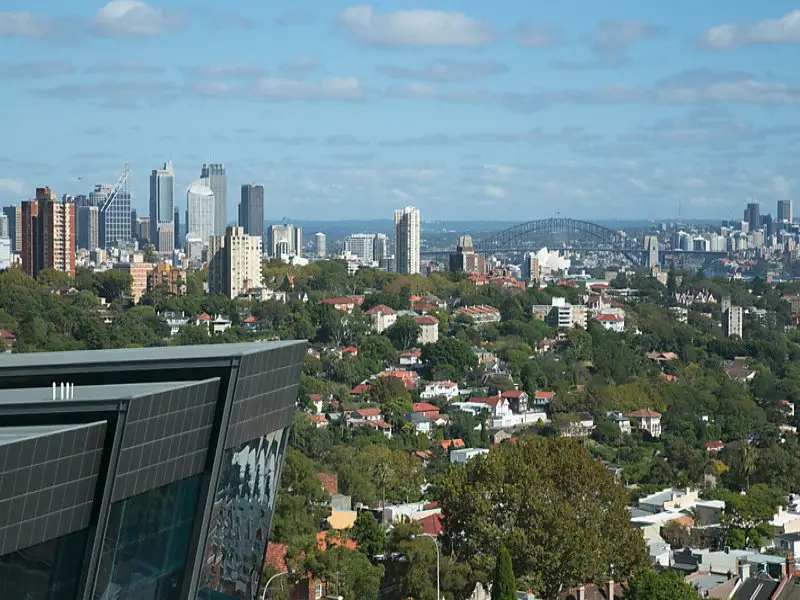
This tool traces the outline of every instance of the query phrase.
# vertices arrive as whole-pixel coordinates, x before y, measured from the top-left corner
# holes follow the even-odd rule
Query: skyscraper
[[[78,247],[84,249],[93,250],[100,247],[100,237],[99,232],[100,228],[99,221],[99,208],[96,206],[81,206],[77,208],[77,217]]]
[[[150,239],[160,253],[171,253],[174,248],[174,171],[171,161],[167,161],[162,169],[153,170],[150,179]]]
[[[754,203],[748,203],[744,213],[744,220],[748,222],[749,226],[749,231],[752,232],[758,230],[761,226],[760,205],[756,202]]]
[[[396,271],[405,274],[420,274],[420,230],[421,226],[419,209],[408,206],[403,209],[394,211],[394,224]]]
[[[3,208],[3,214],[5,214],[8,220],[8,236],[11,240],[11,248],[12,252],[20,253],[22,249],[22,206],[13,205]]]
[[[261,286],[261,270],[262,238],[258,236],[247,236],[242,227],[229,227],[225,236],[212,236],[209,248],[209,295],[223,294],[231,298],[235,298],[240,294]]]
[[[374,250],[375,234],[370,234],[363,233],[359,234],[353,234],[344,238],[344,250],[356,256],[359,263],[367,265],[371,264],[375,261],[374,254]]]
[[[209,245],[210,238],[214,236],[215,208],[215,201],[214,194],[207,180],[201,179],[192,183],[187,190],[187,236],[191,235],[198,237],[202,240],[204,247]]]
[[[327,255],[326,240],[326,235],[320,232],[315,234],[316,256],[319,258],[323,258]]]
[[[8,218],[6,214],[0,214],[0,238],[10,238],[8,224]]]
[[[201,179],[208,179],[215,198],[215,216],[214,235],[225,235],[227,226],[227,180],[225,167],[221,164],[204,164],[201,169]]]
[[[75,274],[75,233],[76,217],[74,204],[57,200],[48,187],[36,189],[36,200],[24,202],[22,207],[23,217],[23,270],[29,275],[36,278],[42,270],[50,269],[68,273],[73,279]]]
[[[654,235],[649,235],[644,237],[644,246],[647,253],[647,266],[651,268],[659,265],[659,244],[658,237]]]
[[[373,244],[373,257],[375,262],[379,263],[386,260],[390,257],[389,242],[389,238],[386,234],[380,233],[376,233]]]
[[[450,271],[456,272],[461,271],[471,273],[478,273],[483,274],[485,270],[485,257],[481,254],[476,254],[474,250],[473,241],[471,236],[467,234],[459,237],[455,253],[450,253],[449,260]]]
[[[273,225],[267,228],[266,236],[267,240],[267,244],[266,253],[273,257],[279,257],[285,254],[295,256],[302,256],[302,228],[287,223],[287,225]],[[282,241],[287,243],[285,246],[280,245]],[[279,248],[284,250],[287,252],[279,252]]]
[[[792,202],[791,200],[780,200],[777,204],[777,212],[778,222],[789,223],[793,222]]]
[[[247,184],[241,186],[241,200],[239,205],[238,216],[239,226],[242,227],[247,235],[264,237],[264,189],[262,185]]]
[[[186,236],[181,236],[181,225],[180,212],[176,205],[174,211],[173,218],[174,240],[173,244],[175,248],[179,248],[183,247],[184,237]],[[187,207],[187,228],[188,226],[188,205]]]
[[[131,244],[131,197],[128,182],[129,171],[127,167],[117,187],[107,184],[97,184],[87,198],[83,197],[75,200],[78,207],[89,206],[94,206],[98,208],[98,222],[99,226],[98,245],[105,249],[112,247],[128,248]]]

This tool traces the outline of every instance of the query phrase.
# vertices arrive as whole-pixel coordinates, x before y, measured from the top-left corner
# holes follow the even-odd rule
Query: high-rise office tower
[[[82,206],[77,208],[77,231],[78,247],[83,249],[94,250],[100,246],[99,223],[99,208],[96,206]]]
[[[761,227],[764,231],[764,235],[768,237],[774,236],[776,232],[776,223],[772,218],[770,214],[761,215]]]
[[[481,254],[476,254],[474,250],[473,241],[471,236],[467,234],[459,237],[455,253],[450,253],[449,260],[450,271],[456,272],[460,271],[483,274],[485,270],[485,257]]]
[[[327,255],[326,240],[326,235],[320,232],[315,235],[316,256],[319,258],[323,258]]]
[[[142,246],[150,242],[150,216],[142,216],[137,219],[137,236]]]
[[[204,164],[201,169],[201,179],[207,179],[215,197],[215,218],[214,235],[220,236],[226,234],[227,222],[227,180],[225,167],[221,164]]]
[[[180,212],[176,205],[174,209],[173,219],[174,239],[173,244],[174,248],[179,248],[183,247],[184,236],[181,236],[181,225]],[[187,207],[187,228],[188,226],[188,205]]]
[[[267,228],[266,234],[267,242],[267,246],[266,253],[272,257],[279,257],[283,255],[302,256],[302,228],[287,223],[287,225],[273,225]],[[279,246],[280,242],[286,242],[286,246]],[[279,252],[279,250],[286,250],[286,252]]]
[[[373,244],[373,255],[374,261],[379,263],[382,261],[386,260],[390,257],[389,238],[386,234],[380,233],[376,233]]]
[[[419,210],[413,207],[408,206],[403,209],[394,211],[394,225],[396,272],[406,274],[420,274],[420,235],[421,223]]]
[[[150,179],[150,239],[160,253],[171,253],[174,247],[174,172],[171,161],[167,161],[162,169],[153,170]]]
[[[22,254],[23,270],[29,275],[36,278],[42,270],[50,269],[68,273],[73,279],[75,274],[75,233],[76,217],[74,204],[57,200],[48,187],[36,189],[36,200],[23,202],[23,245]]]
[[[761,227],[760,204],[756,202],[754,203],[748,203],[744,213],[744,220],[748,222],[750,232],[755,231]]]
[[[0,214],[0,238],[10,238],[9,231],[8,222],[8,218],[6,214]]]
[[[241,186],[241,198],[238,209],[238,218],[239,226],[242,227],[247,235],[264,237],[264,189],[262,185],[247,184]]]
[[[97,184],[93,190],[86,199],[82,198],[76,202],[77,207],[90,206],[98,207],[99,239],[99,246],[105,249],[113,247],[128,248],[131,244],[131,197],[128,182],[128,172],[126,166],[125,177],[117,187],[107,184]]]
[[[778,222],[789,223],[793,222],[792,202],[791,200],[780,200],[777,204],[777,212]]]
[[[235,298],[240,294],[261,286],[261,268],[262,240],[261,236],[247,236],[242,227],[229,227],[225,236],[212,236],[209,248],[209,295],[223,294],[231,298]]]
[[[374,262],[374,248],[375,234],[370,234],[362,233],[360,234],[353,234],[344,238],[344,250],[356,256],[359,263],[368,265]]]
[[[12,252],[20,253],[22,249],[22,209],[21,205],[14,205],[3,208],[3,214],[5,214],[8,220],[9,237],[11,240],[11,246]]]
[[[208,180],[203,179],[192,182],[187,191],[187,236],[195,236],[202,240],[204,247],[209,245],[210,238],[214,236],[215,208],[215,197]]]

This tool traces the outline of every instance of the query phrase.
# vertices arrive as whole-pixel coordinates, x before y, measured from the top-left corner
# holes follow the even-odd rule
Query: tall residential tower
[[[414,207],[408,206],[400,210],[396,210],[394,214],[394,225],[396,272],[406,274],[420,274],[420,237],[421,223],[419,210]]]
[[[264,189],[262,185],[247,184],[241,186],[241,200],[239,205],[238,214],[239,227],[242,227],[247,235],[263,237],[264,233]]]
[[[202,242],[204,247],[209,245],[210,238],[214,236],[215,210],[215,197],[207,179],[201,179],[192,183],[187,190],[187,211],[186,215],[187,229],[186,237],[193,236],[198,237]]]

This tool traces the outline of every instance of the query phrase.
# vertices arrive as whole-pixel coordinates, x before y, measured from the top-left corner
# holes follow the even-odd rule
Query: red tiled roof
[[[317,414],[307,414],[306,417],[309,422],[314,423],[320,423],[327,422],[327,418],[323,415]]]
[[[312,401],[320,401],[321,399],[321,395],[317,393],[315,393],[309,395],[309,399]]]
[[[207,313],[203,312],[196,318],[200,321],[210,321],[212,320],[210,316]]]
[[[669,382],[674,382],[678,380],[678,377],[675,376],[670,374],[664,373],[663,372],[659,374],[664,379]]]
[[[280,571],[287,571],[286,559],[287,551],[287,546],[288,545],[274,542],[268,542],[266,552],[265,563]]]
[[[428,460],[430,459],[432,455],[431,451],[427,450],[425,451],[416,451],[413,453],[414,455],[422,460]]]
[[[318,304],[337,305],[349,305],[351,304],[360,306],[363,302],[364,298],[360,296],[354,296],[350,297],[340,297],[324,299],[318,302]]]
[[[502,397],[505,398],[520,398],[526,392],[519,390],[510,390],[502,392]]]
[[[366,384],[359,384],[353,388],[350,392],[351,395],[360,395],[369,392],[372,387]]]
[[[477,305],[475,306],[465,306],[458,309],[461,312],[468,314],[476,314],[499,313],[499,309],[490,306],[482,305]]]
[[[413,404],[413,411],[416,413],[433,411],[438,412],[439,408],[429,403],[425,402],[419,402]]]
[[[251,316],[245,319],[244,319],[243,323],[247,324],[251,323],[255,323],[257,321],[255,317],[253,316]]]
[[[6,330],[2,329],[0,329],[0,337],[4,338],[6,340],[16,340],[16,336],[10,332]]]
[[[353,346],[348,346],[350,347],[347,347],[342,350],[342,354],[347,354],[358,353],[358,348]]]
[[[434,514],[419,520],[422,526],[424,533],[430,535],[437,536],[442,533],[443,529],[442,520],[442,514]]]
[[[371,425],[377,428],[385,430],[389,430],[393,427],[391,425],[382,420],[377,420],[369,422]]]
[[[414,318],[415,322],[420,325],[437,325],[438,321],[435,317],[431,316],[418,316]]]
[[[386,306],[387,305],[379,304],[365,312],[366,315],[378,314],[391,315],[396,314],[396,311],[390,307]]]
[[[363,418],[379,416],[383,413],[380,408],[364,408],[356,411],[357,414]]]
[[[720,450],[725,448],[725,444],[721,441],[710,441],[705,444],[705,447],[710,450]]]
[[[317,473],[317,476],[320,480],[324,489],[331,495],[338,494],[338,474]]]
[[[414,303],[412,306],[412,310],[419,312],[428,312],[436,310],[437,308],[435,305],[423,302],[418,303]]]
[[[423,510],[431,510],[435,509],[439,507],[439,501],[433,501],[429,503],[428,503],[423,506]]]
[[[662,415],[658,412],[647,409],[641,409],[629,413],[625,416],[632,418],[660,418]]]
[[[317,532],[317,548],[322,551],[335,547],[342,547],[346,549],[355,550],[358,548],[356,542],[349,538],[343,538],[334,536],[328,537],[325,532]]]
[[[454,438],[456,439],[440,440],[435,443],[446,450],[451,448],[456,449],[465,447],[465,444],[463,440],[459,438]]]
[[[501,399],[500,397],[480,398],[472,397],[468,399],[468,403],[480,403],[487,404],[492,407],[497,406]]]
[[[408,351],[404,352],[400,354],[400,357],[417,357],[417,358],[421,357],[422,352],[420,348],[415,348]]]
[[[602,322],[619,322],[624,320],[615,315],[607,313],[602,313],[604,314],[599,314],[595,316],[595,320]]]

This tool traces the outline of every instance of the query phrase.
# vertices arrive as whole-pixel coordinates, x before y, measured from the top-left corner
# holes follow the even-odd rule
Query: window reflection
[[[86,549],[87,535],[86,531],[81,531],[0,557],[0,598],[32,600],[74,600]]]
[[[205,557],[198,595],[199,600],[230,598],[251,600],[257,592],[266,549],[278,482],[278,472],[288,430],[283,429],[224,452],[219,483],[216,494],[205,551]]]
[[[168,600],[178,597],[196,506],[201,475],[196,475],[112,504],[94,597],[103,600]]]

